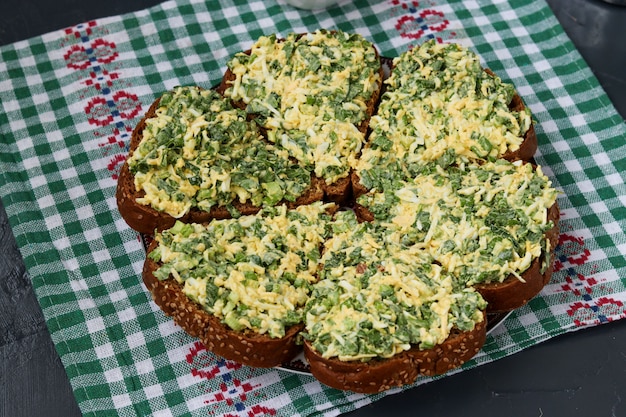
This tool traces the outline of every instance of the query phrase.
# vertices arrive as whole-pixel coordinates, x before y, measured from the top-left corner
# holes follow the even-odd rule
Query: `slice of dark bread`
[[[393,388],[413,383],[419,375],[430,376],[439,375],[456,368],[469,360],[478,353],[484,344],[486,336],[486,319],[475,325],[473,330],[463,332],[453,329],[449,337],[441,344],[430,349],[422,350],[416,347],[396,355],[388,359],[373,359],[365,362],[361,361],[342,361],[336,358],[324,358],[318,354],[309,342],[305,342],[304,351],[312,373],[318,380],[327,385],[334,388],[368,394],[380,392]]]
[[[532,119],[528,129],[524,132],[519,145],[515,148],[507,147],[506,151],[497,155],[496,158],[501,158],[510,161],[522,160],[526,162],[531,161],[538,147],[538,143]],[[528,111],[523,100],[516,91],[514,91],[508,104],[508,109],[513,113],[520,113]],[[362,183],[356,168],[351,174],[352,191],[356,197],[366,193],[369,189]],[[506,85],[504,84],[499,84],[499,77],[493,71],[488,68],[482,68],[480,71],[482,75],[487,74],[487,78],[496,82],[496,85]],[[402,89],[403,84],[412,85],[410,76],[408,77],[400,77],[400,80],[395,82],[399,85],[397,88]],[[374,135],[370,135],[370,140],[366,143],[365,148],[371,147]],[[434,123],[441,116],[433,113],[432,122]],[[392,62],[390,71],[393,74],[395,62]],[[389,97],[382,95],[381,101],[389,100]],[[481,75],[476,75],[476,83],[480,82]],[[393,91],[393,88],[386,86],[385,91]],[[407,108],[405,113],[411,113],[413,109]],[[405,52],[406,56],[410,56],[411,52]],[[398,161],[402,164],[405,161]],[[495,157],[491,154],[490,158]]]
[[[548,209],[547,219],[555,225],[545,233],[545,238],[549,245],[550,251],[542,254],[539,258],[534,259],[529,268],[521,274],[522,280],[512,275],[502,282],[484,283],[473,285],[488,303],[487,311],[491,313],[512,311],[526,304],[539,293],[550,281],[553,273],[555,250],[558,243],[560,211],[557,202]]]
[[[351,173],[347,176],[339,179],[330,184],[323,180],[319,179],[321,185],[326,199],[341,204],[347,204],[352,194],[352,188]],[[378,67],[378,76],[380,81],[378,86],[366,103],[366,116],[357,126],[358,130],[363,134],[364,138],[367,136],[369,123],[371,117],[375,112],[382,90],[382,81],[384,77],[384,70],[382,64]],[[236,76],[228,66],[224,75],[216,90],[228,98],[229,94],[228,90],[233,86]],[[248,104],[240,100],[234,100],[233,103],[236,107],[243,109],[247,108]],[[377,59],[380,63],[380,58],[379,51],[372,45]],[[247,50],[241,53],[250,56],[251,50]],[[276,40],[277,43],[284,42],[285,38]],[[251,119],[255,119],[255,113],[250,114]],[[336,31],[330,31],[327,33],[336,34]],[[262,131],[266,132],[265,128],[261,126]],[[307,34],[300,34],[299,38]]]
[[[547,211],[546,215],[547,223],[552,223],[552,227],[544,233],[544,239],[547,243],[548,252],[544,251],[539,257],[535,258],[527,269],[520,274],[521,279],[511,274],[501,282],[495,281],[473,284],[472,285],[483,297],[487,303],[487,313],[509,312],[524,305],[538,294],[551,279],[553,270],[555,249],[558,243],[560,211],[556,201]],[[360,222],[376,222],[375,216],[368,208],[355,202],[354,210]]]
[[[142,276],[143,281],[152,296],[154,301],[166,315],[171,316],[176,323],[188,334],[201,340],[208,350],[227,359],[250,366],[264,368],[275,367],[292,359],[302,348],[295,342],[303,326],[302,324],[293,326],[286,330],[284,338],[273,338],[250,331],[235,331],[226,326],[217,318],[204,310],[184,294],[180,284],[172,278],[161,281],[155,277],[154,273],[160,266],[148,256],[145,261]],[[157,244],[154,240],[149,248],[148,253],[155,249]]]
[[[160,98],[157,98],[151,105],[146,113],[136,126],[131,135],[129,154],[120,171],[116,192],[116,198],[119,212],[129,226],[140,233],[153,234],[155,230],[163,230],[173,226],[177,219],[169,214],[138,202],[137,199],[143,197],[145,193],[136,189],[133,176],[129,168],[128,161],[141,142],[147,120],[156,116],[156,112],[159,107]],[[198,223],[207,222],[213,219],[221,219],[233,217],[231,213],[225,206],[214,206],[208,211],[203,210],[193,207],[178,220],[189,223],[193,222]],[[286,204],[290,207],[308,204],[322,199],[324,195],[324,182],[312,175],[309,187],[294,201],[282,201],[277,204]],[[261,207],[256,206],[249,202],[241,202],[234,199],[231,203],[234,209],[242,215],[253,214],[259,211]]]

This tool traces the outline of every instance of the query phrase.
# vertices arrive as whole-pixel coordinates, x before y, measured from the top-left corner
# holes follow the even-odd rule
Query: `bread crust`
[[[531,122],[529,129],[525,132],[523,141],[521,143],[518,149],[514,150],[515,151],[510,150],[504,153],[501,158],[511,161],[521,160],[526,162],[531,161],[538,148],[538,142],[534,126]],[[509,104],[509,108],[514,111],[522,111],[527,107],[520,96],[516,93],[513,97],[511,103]]]
[[[419,375],[430,376],[440,375],[450,370],[457,368],[477,354],[484,344],[486,337],[486,314],[485,319],[475,325],[473,330],[464,332],[454,329],[446,340],[441,344],[430,349],[424,350],[414,347],[388,359],[374,359],[367,362],[355,361],[342,361],[335,358],[323,358],[314,349],[309,342],[305,340],[304,349],[305,357],[309,363],[311,372],[319,381],[331,387],[361,393],[370,394],[413,383]]]
[[[501,158],[511,161],[519,160],[530,161],[534,156],[538,147],[538,142],[533,124],[532,123],[524,135],[524,139],[520,145],[519,148],[513,151],[509,150],[502,155]],[[509,105],[509,110],[520,112],[525,110],[526,106],[523,100],[519,94],[515,92]],[[493,77],[497,75],[487,67],[483,70]]]
[[[155,277],[154,273],[160,265],[147,256],[143,266],[142,278],[146,287],[150,292],[154,301],[166,315],[172,317],[174,321],[190,335],[199,339],[208,350],[222,357],[248,366],[264,368],[274,367],[287,362],[301,351],[301,346],[296,343],[298,335],[304,328],[304,324],[294,325],[287,329],[284,338],[274,338],[249,331],[235,331],[222,324],[218,318],[208,313],[184,294],[180,285],[172,278],[160,281]],[[149,254],[158,244],[153,240],[148,249]]]

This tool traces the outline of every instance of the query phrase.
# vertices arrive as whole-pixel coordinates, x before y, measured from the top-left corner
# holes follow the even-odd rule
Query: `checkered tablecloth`
[[[626,317],[626,206],[626,131],[624,123],[544,1],[339,1],[337,6],[314,12],[296,9],[280,1],[221,1],[179,0],[134,13],[96,20],[0,48],[0,194],[56,347],[84,415],[156,416],[209,415],[335,415],[364,405],[390,393],[368,396],[328,389],[309,375],[280,370],[256,370],[214,357],[160,312],[139,280],[145,254],[140,238],[120,219],[114,196],[118,171],[127,151],[131,130],[156,96],[177,85],[214,86],[220,79],[229,56],[248,47],[261,34],[312,31],[321,27],[360,33],[375,43],[383,56],[392,57],[427,39],[460,43],[476,51],[488,67],[515,85],[533,113],[540,146],[535,158],[562,193],[558,201],[563,213],[554,279],[537,298],[511,316],[489,336],[483,351],[464,368],[477,366],[514,353],[557,335]]]

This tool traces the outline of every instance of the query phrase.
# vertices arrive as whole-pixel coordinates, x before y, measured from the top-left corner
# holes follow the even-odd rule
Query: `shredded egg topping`
[[[358,173],[374,168],[383,161],[396,160],[400,163],[418,163],[436,160],[445,155],[452,155],[456,158],[492,160],[509,151],[517,151],[532,123],[529,110],[517,111],[508,109],[515,91],[513,86],[484,71],[476,54],[456,44],[440,44],[434,41],[428,41],[406,52],[394,60],[394,67],[390,76],[385,82],[387,88],[381,100],[377,114],[372,117],[370,124],[372,131],[369,142],[356,166]]]
[[[262,37],[252,46],[249,54],[239,53],[227,64],[235,77],[225,94],[234,100],[246,103],[248,112],[255,114],[256,121],[268,132],[268,138],[306,166],[310,166],[317,176],[325,179],[329,185],[347,176],[356,156],[360,151],[365,137],[358,128],[367,118],[367,103],[382,82],[379,72],[380,61],[372,44],[359,35],[319,30],[305,35],[290,34],[284,39],[277,39],[275,35]]]
[[[347,361],[389,357],[415,346],[425,350],[445,341],[453,327],[467,332],[484,319],[485,300],[472,288],[475,283],[500,282],[512,275],[520,277],[533,261],[550,250],[543,234],[553,226],[547,219],[547,210],[556,202],[556,191],[538,166],[498,159],[504,152],[517,149],[531,124],[529,111],[509,111],[514,87],[483,71],[476,55],[456,45],[426,42],[396,59],[376,116],[372,117],[369,146],[363,148],[364,137],[359,128],[366,118],[366,104],[381,82],[378,70],[380,63],[372,45],[360,36],[322,30],[304,35],[291,34],[279,41],[274,35],[260,37],[248,53],[236,54],[228,64],[234,76],[225,96],[248,106],[243,112],[205,91],[181,88],[164,97],[155,118],[148,120],[142,143],[130,159],[136,187],[146,192],[141,201],[178,218],[193,206],[205,209],[237,199],[265,206],[257,215],[213,221],[206,225],[176,223],[174,227],[155,235],[158,246],[149,256],[162,265],[154,274],[161,280],[173,278],[181,284],[186,295],[235,330],[249,330],[281,338],[290,325],[305,323],[303,335],[322,356]],[[311,172],[331,184],[348,175],[353,168],[369,192],[356,201],[372,213],[376,221],[359,223],[351,210],[328,214],[334,206],[320,202],[288,211],[284,205],[269,207],[284,199],[293,201],[307,185]],[[270,143],[261,140],[256,124],[263,129]]]
[[[256,215],[244,216],[237,219],[215,220],[206,225],[177,223],[174,227],[154,236],[159,244],[150,257],[163,265],[154,274],[159,279],[173,278],[183,285],[183,293],[234,330],[252,329],[256,332],[274,337],[282,337],[287,327],[303,322],[303,308],[309,297],[312,285],[317,279],[317,271],[321,244],[327,236],[327,225],[330,218],[326,211],[333,205],[317,203],[288,211],[284,205],[266,209]]]
[[[235,213],[231,204],[236,201],[243,203],[249,202],[256,206],[273,205],[282,200],[295,201],[310,184],[310,174],[305,168],[290,160],[288,156],[263,139],[255,125],[247,121],[245,112],[232,107],[231,103],[212,90],[203,90],[193,87],[177,87],[161,97],[155,117],[147,119],[140,144],[128,160],[136,189],[145,194],[136,201],[179,219],[193,207],[207,211],[216,206],[223,206]]]

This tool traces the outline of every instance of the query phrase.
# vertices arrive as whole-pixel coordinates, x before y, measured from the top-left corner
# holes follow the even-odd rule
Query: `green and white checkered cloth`
[[[490,362],[563,333],[626,317],[626,186],[626,132],[624,123],[544,1],[519,0],[515,1],[340,1],[336,7],[314,12],[295,9],[280,1],[223,1],[179,0],[131,14],[96,20],[0,48],[0,194],[55,344],[84,415],[157,416],[208,415],[335,415],[364,405],[390,393],[369,396],[337,391],[319,384],[313,377],[282,370],[256,370],[214,357],[160,312],[139,280],[145,253],[139,238],[119,216],[114,196],[117,172],[126,153],[131,130],[156,96],[177,85],[214,86],[220,79],[229,56],[248,47],[261,34],[312,31],[322,27],[360,33],[375,43],[383,56],[393,57],[430,37],[442,42],[458,42],[478,52],[487,66],[515,85],[535,116],[539,146],[536,159],[563,194],[558,198],[562,212],[561,235],[554,278],[538,298],[512,315],[490,335],[484,349],[466,368]]]

